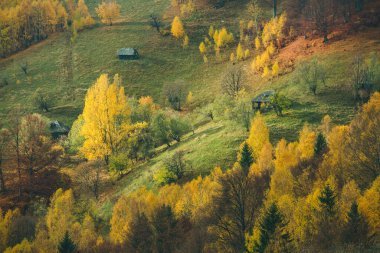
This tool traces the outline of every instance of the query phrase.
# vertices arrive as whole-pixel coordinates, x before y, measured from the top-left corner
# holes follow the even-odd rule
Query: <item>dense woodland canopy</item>
[[[195,178],[184,184],[171,183],[162,187],[156,192],[143,188],[118,199],[113,209],[109,237],[97,230],[102,222],[96,220],[96,214],[90,209],[79,212],[73,191],[60,189],[55,192],[46,211],[42,213],[37,222],[35,217],[23,216],[18,209],[8,211],[1,215],[1,244],[2,250],[11,245],[5,252],[18,252],[19,247],[27,253],[34,249],[41,252],[53,252],[62,242],[67,231],[73,245],[80,251],[120,252],[120,250],[131,252],[195,252],[197,248],[207,252],[280,252],[308,251],[312,252],[339,249],[365,250],[379,243],[380,206],[379,145],[380,115],[380,93],[375,93],[348,125],[331,125],[327,119],[321,124],[320,131],[315,131],[305,124],[297,141],[289,142],[283,139],[274,146],[270,142],[268,129],[260,113],[256,114],[252,121],[249,136],[243,143],[232,168],[224,172],[218,167],[208,176]],[[40,120],[36,114],[22,119],[21,132],[30,135],[34,125]],[[171,167],[181,166],[172,162]],[[51,150],[55,150],[54,146],[47,146]],[[95,185],[95,181],[87,182]]]
[[[49,118],[52,112],[62,109],[40,88],[31,95],[34,109],[14,105],[0,125],[0,252],[10,253],[53,252],[134,252],[138,253],[213,252],[378,252],[380,245],[380,75],[378,51],[353,55],[343,54],[345,79],[336,86],[331,65],[325,65],[326,57],[317,57],[321,51],[328,50],[340,38],[377,25],[380,21],[369,7],[376,1],[354,0],[286,0],[282,1],[198,0],[171,0],[165,14],[145,13],[146,24],[157,36],[148,41],[153,47],[157,46],[152,41],[161,39],[171,47],[177,47],[195,57],[202,70],[216,69],[217,89],[212,101],[203,101],[199,86],[191,86],[189,80],[178,78],[159,87],[161,100],[154,97],[154,93],[135,96],[134,91],[118,72],[103,73],[103,69],[93,68],[96,78],[80,98],[81,105],[68,134],[56,135],[55,126],[66,129],[64,124]],[[120,1],[48,0],[15,0],[0,2],[0,56],[7,65],[7,58],[55,34],[64,38],[63,58],[59,75],[63,75],[67,83],[62,83],[70,103],[79,97],[75,86],[82,67],[74,64],[88,65],[76,53],[75,43],[90,27],[118,33],[122,26],[133,26],[122,14],[125,4]],[[301,127],[296,127],[294,107],[302,107],[302,96],[309,96],[311,101],[325,100],[339,104],[341,110],[330,116],[323,107],[315,117],[305,106]],[[306,60],[296,64],[283,51],[300,39],[320,42],[319,49],[307,51]],[[226,7],[238,10],[239,22],[208,23],[207,11],[218,10],[227,17]],[[303,95],[290,98],[288,93],[274,84],[281,78],[289,78],[291,92]],[[212,171],[198,171],[193,169],[213,152],[218,161],[208,161]],[[26,60],[20,70],[33,85],[34,80]],[[251,102],[264,88],[269,96],[261,96],[259,104]],[[233,133],[234,141],[218,146],[216,141],[230,138]],[[0,103],[2,86],[14,87],[5,79],[0,81]],[[344,121],[339,114],[344,110],[353,111]],[[226,131],[214,138],[213,132],[230,125]],[[157,60],[144,55],[136,63]],[[219,153],[230,149],[231,161]],[[127,61],[123,68],[134,66]],[[201,16],[204,7],[207,18]],[[161,59],[157,64],[168,64]],[[315,45],[306,44],[306,50]],[[116,59],[109,65],[116,66]],[[286,127],[290,132],[280,131]],[[337,100],[350,101],[345,104]]]

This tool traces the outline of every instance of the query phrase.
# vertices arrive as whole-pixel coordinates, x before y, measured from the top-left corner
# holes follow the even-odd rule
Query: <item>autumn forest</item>
[[[266,253],[320,252],[371,253],[380,251],[380,2],[372,0],[8,0],[0,2],[0,253],[95,253],[99,252],[158,253]]]

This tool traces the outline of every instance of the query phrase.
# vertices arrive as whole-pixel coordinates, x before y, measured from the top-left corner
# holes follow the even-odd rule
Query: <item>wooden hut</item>
[[[268,90],[260,94],[253,99],[252,100],[252,108],[255,109],[259,110],[264,106],[269,106],[271,102],[271,100],[272,96],[276,93],[272,90]]]
[[[133,48],[122,48],[117,51],[117,55],[120,60],[134,60],[139,58],[139,54],[137,50]]]

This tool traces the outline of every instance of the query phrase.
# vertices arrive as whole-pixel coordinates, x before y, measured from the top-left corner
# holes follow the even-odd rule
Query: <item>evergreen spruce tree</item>
[[[252,151],[247,143],[245,142],[242,149],[241,153],[241,157],[239,162],[245,174],[248,175],[249,169],[253,162],[254,162],[252,154]]]
[[[337,237],[338,233],[339,225],[338,220],[336,214],[336,196],[332,188],[327,184],[323,189],[320,195],[318,196],[319,204],[321,211],[318,215],[318,220],[316,224],[318,229],[317,230],[317,235],[313,239],[315,246],[320,249],[325,251],[333,247],[339,241]]]
[[[75,244],[70,237],[68,231],[66,231],[65,235],[61,242],[59,243],[58,248],[59,253],[71,253],[75,252],[76,246]]]
[[[259,240],[254,242],[254,252],[263,253],[268,251],[271,252],[290,252],[290,242],[291,242],[289,234],[284,230],[286,224],[284,223],[283,216],[274,202],[268,209],[265,213],[264,217],[259,225],[260,235]]]
[[[157,209],[152,222],[154,227],[155,233],[155,252],[162,253],[169,253],[174,252],[180,236],[181,236],[181,232],[178,228],[178,222],[170,206],[164,205]]]
[[[131,253],[132,252],[141,252],[148,253],[152,252],[152,248],[151,246],[153,239],[153,231],[151,227],[150,223],[148,219],[144,213],[140,213],[142,214],[138,214],[134,221],[131,223],[130,234],[128,242],[128,247]]]
[[[317,137],[317,138],[314,149],[316,157],[322,155],[325,151],[327,147],[326,139],[325,138],[322,133],[319,133]]]
[[[324,187],[324,188],[321,194],[318,198],[323,211],[328,215],[326,216],[333,217],[335,214],[335,209],[336,201],[336,197],[334,192],[328,184]]]
[[[343,240],[345,243],[358,245],[367,243],[368,227],[368,225],[365,220],[361,215],[359,212],[358,208],[358,204],[354,201],[351,205],[350,211],[348,212],[347,216],[348,220],[346,224],[345,225],[343,232]]]

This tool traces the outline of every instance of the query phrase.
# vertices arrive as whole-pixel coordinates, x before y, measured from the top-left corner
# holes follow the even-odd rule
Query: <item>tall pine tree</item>
[[[248,144],[245,142],[242,148],[241,153],[240,162],[239,160],[240,165],[243,170],[246,176],[247,175],[248,175],[250,167],[254,161],[253,159],[252,152],[252,151]]]
[[[316,143],[315,144],[314,151],[316,156],[320,156],[326,151],[327,145],[326,140],[322,133],[319,133],[317,137]]]
[[[352,202],[350,210],[347,215],[348,220],[344,227],[343,232],[343,239],[345,243],[350,244],[361,245],[365,244],[364,245],[368,243],[367,239],[368,233],[368,225],[364,218],[363,218],[359,212],[358,208],[358,204],[354,201],[355,202]]]
[[[327,184],[324,188],[319,197],[318,198],[323,211],[329,217],[331,217],[335,215],[336,196],[332,188]]]
[[[152,223],[154,227],[155,235],[155,252],[162,253],[169,253],[174,252],[181,236],[181,230],[180,232],[178,221],[175,216],[170,206],[164,205],[157,209],[153,219]]]
[[[262,253],[267,252],[290,252],[290,246],[291,240],[289,234],[285,230],[285,225],[283,217],[276,204],[273,202],[265,213],[264,217],[259,224],[260,235],[259,240],[254,242],[254,252]]]
[[[325,251],[330,248],[335,246],[333,245],[338,242],[337,234],[338,235],[337,229],[339,224],[336,222],[338,221],[336,213],[336,196],[332,188],[327,184],[322,191],[318,197],[321,212],[317,214],[318,219],[317,226],[318,230],[317,234],[314,238],[315,247]]]
[[[153,239],[153,232],[152,228],[148,219],[144,213],[139,213],[141,214],[138,214],[134,221],[132,221],[129,234],[130,234],[128,241],[128,248],[130,252],[141,252],[148,253],[152,252],[152,248],[151,246]]]
[[[71,253],[75,252],[76,246],[75,244],[70,237],[68,231],[66,231],[65,235],[61,242],[59,243],[58,248],[59,253]]]

